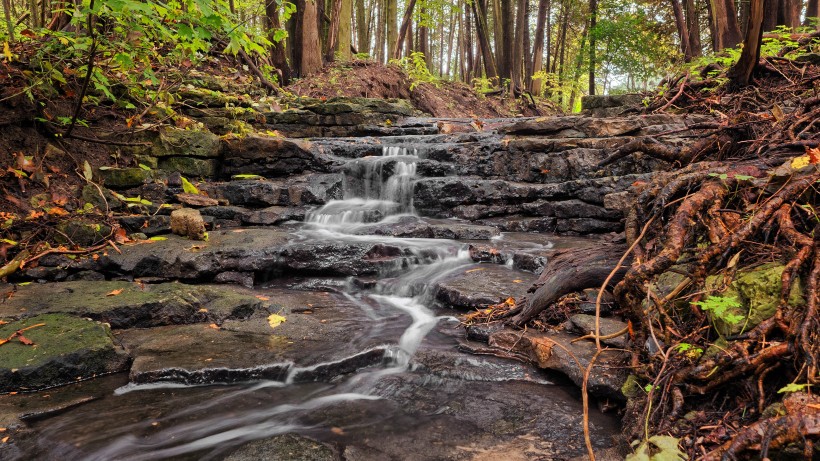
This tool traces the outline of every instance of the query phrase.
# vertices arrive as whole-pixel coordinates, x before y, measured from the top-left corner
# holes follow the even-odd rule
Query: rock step
[[[509,298],[519,298],[524,295],[532,284],[537,280],[537,276],[532,273],[526,272],[495,264],[479,264],[453,274],[448,275],[434,284],[435,299],[445,306],[457,309],[478,309],[485,308],[489,305],[502,303]]]

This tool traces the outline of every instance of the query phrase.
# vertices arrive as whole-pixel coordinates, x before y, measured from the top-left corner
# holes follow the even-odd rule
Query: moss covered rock
[[[15,338],[0,346],[0,392],[36,390],[70,383],[102,374],[127,370],[129,359],[122,349],[114,344],[108,326],[102,323],[65,314],[44,314],[0,326],[0,338],[10,338],[16,331],[26,329],[22,334],[28,345]]]
[[[191,177],[212,177],[216,175],[217,169],[217,161],[213,159],[204,159],[189,157],[165,157],[160,159],[159,164],[159,168],[170,172],[178,172],[184,176]]]
[[[214,134],[204,128],[185,129],[167,128],[161,132],[159,138],[154,144],[152,148],[152,155],[156,157],[179,156],[187,156],[207,158],[212,158],[220,156],[221,146],[219,138]]]
[[[97,178],[107,187],[117,189],[125,189],[140,186],[152,179],[152,172],[139,167],[129,168],[114,168],[107,167],[97,169],[96,174]]]
[[[96,223],[89,223],[75,220],[61,222],[57,226],[57,230],[61,232],[56,238],[57,241],[64,244],[74,244],[87,247],[101,242],[110,236],[112,229],[107,225]]]
[[[749,269],[740,270],[730,282],[726,282],[723,275],[708,276],[704,284],[711,296],[705,298],[701,306],[720,333],[726,335],[731,335],[750,330],[776,313],[780,297],[781,279],[785,265],[777,263],[769,263]],[[793,285],[788,301],[789,306],[797,306],[805,303],[800,281],[798,278]],[[714,306],[721,306],[718,310]]]

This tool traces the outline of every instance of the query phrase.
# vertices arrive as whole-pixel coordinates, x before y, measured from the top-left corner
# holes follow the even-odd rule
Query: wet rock
[[[205,158],[214,158],[219,156],[221,151],[221,144],[219,138],[212,133],[204,129],[192,129],[188,130],[169,127],[161,131],[158,140],[153,143],[152,151],[152,155],[156,157],[185,156]]]
[[[191,208],[182,208],[172,212],[170,218],[170,226],[173,233],[181,236],[185,236],[194,240],[204,240],[206,235],[205,228],[205,224],[199,211]]]
[[[278,461],[282,460],[297,461],[335,461],[339,459],[337,453],[330,447],[322,443],[300,436],[292,434],[286,434],[267,439],[259,440],[244,444],[240,448],[229,455],[224,461]]]
[[[160,169],[171,172],[177,172],[187,177],[204,178],[211,178],[217,175],[218,168],[218,164],[216,160],[210,159],[203,159],[191,157],[178,157],[177,156],[160,158],[158,165]]]
[[[596,305],[599,289],[594,288],[584,289],[581,295],[581,299],[577,309],[583,314],[595,315]],[[601,298],[600,313],[604,316],[608,316],[612,311],[616,303],[614,296],[608,291],[605,290]]]
[[[136,215],[134,216],[126,216],[119,219],[120,225],[129,232],[139,232],[143,233],[147,236],[154,236],[160,234],[171,232],[170,226],[171,222],[170,216],[158,215]]]
[[[151,180],[152,178],[152,172],[138,167],[130,168],[114,168],[106,167],[95,170],[95,176],[107,187],[117,189],[125,189],[139,186]]]
[[[6,392],[41,389],[70,383],[102,374],[122,371],[128,368],[129,359],[122,350],[113,343],[108,327],[101,323],[64,314],[45,314],[13,322],[0,326],[0,337],[8,338],[16,331],[30,328],[23,332],[23,338],[33,343],[29,346],[19,341],[19,336],[0,347],[0,392]]]
[[[307,141],[267,136],[251,135],[242,138],[226,140],[224,147],[223,169],[224,175],[243,174],[256,174],[266,176],[287,176],[310,171],[318,172],[323,171],[328,171],[327,165],[329,161],[311,152],[311,144]]]
[[[239,220],[244,214],[251,212],[246,208],[235,206],[226,206],[218,205],[216,206],[207,206],[199,210],[203,216],[210,216],[217,219],[228,220]]]
[[[495,323],[469,325],[466,329],[466,336],[468,340],[475,341],[486,344],[488,343],[491,336],[495,332],[503,330],[504,326],[500,321]]]
[[[118,209],[123,205],[121,201],[113,195],[113,193],[109,189],[102,188],[102,195],[100,195],[100,189],[92,184],[88,184],[82,188],[82,199],[87,203],[89,203],[100,210],[113,209]]]
[[[595,315],[576,314],[570,317],[566,326],[569,331],[582,335],[594,333],[595,329]],[[600,332],[601,336],[606,336],[621,332],[627,327],[627,323],[610,318],[602,317],[599,321]],[[628,344],[629,335],[625,333],[617,337],[600,340],[604,344],[621,348],[625,348]]]
[[[282,250],[280,264],[277,269],[284,273],[297,273],[309,275],[325,275],[348,276],[377,274],[381,269],[394,268],[400,268],[407,263],[416,261],[420,255],[413,253],[410,249],[392,245],[373,243],[360,243],[328,242],[317,241],[309,243],[296,243],[289,245]]]
[[[541,333],[529,331],[522,332],[506,329],[491,335],[489,345],[496,349],[514,353],[542,368],[557,371],[566,375],[578,386],[582,386],[584,371],[597,351],[594,342],[586,341],[571,342],[577,336],[564,333]],[[591,372],[588,387],[591,394],[621,401],[624,399],[621,388],[626,379],[626,373],[623,364],[627,357],[625,353],[612,350],[605,350],[599,355]]]
[[[301,221],[305,218],[305,208],[298,208],[275,206],[265,208],[246,212],[241,215],[240,219],[244,224],[257,225],[275,225],[286,221],[295,220]]]
[[[473,267],[452,275],[447,276],[435,284],[435,298],[446,306],[461,309],[468,309],[483,308],[489,305],[503,302],[510,297],[515,298],[522,297],[537,278],[534,274],[510,269],[504,266],[487,264]]]
[[[66,277],[66,281],[105,281],[105,275],[101,273],[93,271],[81,271]]]
[[[62,313],[91,318],[110,324],[112,328],[142,327],[200,322],[221,322],[229,318],[244,318],[261,308],[262,302],[252,296],[214,286],[202,285],[187,285],[178,283],[146,284],[142,285],[123,281],[75,281],[50,284],[46,286],[36,285],[19,286],[14,297],[0,305],[0,318],[22,318],[44,313]]]
[[[95,223],[86,223],[75,219],[68,221],[64,221],[57,224],[57,229],[61,232],[55,238],[61,243],[76,245],[86,247],[94,245],[104,241],[111,235],[111,228],[107,225]]]
[[[360,235],[387,235],[395,237],[414,238],[428,238],[462,240],[488,240],[500,234],[496,228],[488,226],[475,225],[458,222],[449,223],[441,222],[429,222],[413,216],[403,216],[395,222],[384,222],[360,228],[355,232]]]
[[[219,283],[230,283],[244,286],[248,288],[252,288],[254,284],[254,274],[251,272],[243,272],[227,271],[219,274],[214,278],[214,282]]]
[[[277,267],[282,249],[288,239],[287,233],[269,229],[238,229],[234,231],[222,230],[209,232],[209,241],[194,243],[187,239],[176,236],[168,236],[167,240],[121,248],[123,254],[111,253],[106,256],[100,257],[97,263],[98,270],[141,277],[160,277],[206,281],[211,279],[219,273],[227,271],[249,272],[264,271]]]
[[[140,383],[163,381],[193,384],[216,383],[228,383],[261,379],[283,381],[288,377],[295,382],[328,381],[361,368],[381,364],[385,351],[374,339],[370,344],[366,339],[356,337],[363,332],[354,326],[362,322],[362,313],[354,304],[338,296],[327,293],[298,292],[286,290],[264,291],[273,303],[248,320],[225,320],[220,326],[200,324],[117,331],[117,336],[134,360],[131,370],[131,380]],[[268,322],[267,313],[276,313],[285,317],[285,321],[274,328]]]
[[[200,194],[180,193],[175,196],[177,200],[181,203],[185,205],[196,207],[209,207],[218,206],[219,202],[216,200]]]
[[[232,205],[249,206],[257,207],[262,206],[290,206],[321,205],[332,199],[341,199],[343,195],[343,185],[344,177],[340,174],[314,174],[304,176],[275,181],[261,180],[263,181],[246,180],[232,181],[215,187],[218,194],[228,200]]]

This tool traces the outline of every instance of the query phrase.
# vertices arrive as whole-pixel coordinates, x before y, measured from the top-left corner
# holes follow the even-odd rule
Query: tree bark
[[[500,15],[502,34],[502,43],[501,50],[503,50],[499,59],[498,69],[501,79],[512,79],[512,71],[515,45],[514,26],[516,17],[513,0],[500,0],[501,9]]]
[[[523,86],[523,68],[524,46],[524,32],[527,27],[526,18],[526,0],[518,0],[516,10],[514,42],[511,55],[512,59],[512,65],[510,79],[510,88],[513,95],[517,96],[522,92]]]
[[[596,91],[595,84],[596,48],[596,43],[595,30],[597,23],[597,15],[598,5],[597,0],[590,0],[589,4],[590,10],[589,44],[589,79],[588,86],[589,95],[595,95]]]
[[[736,11],[734,0],[711,0],[712,17],[715,42],[715,52],[720,51],[726,48],[733,48],[741,42],[741,34],[737,19]]]
[[[14,24],[11,17],[11,0],[3,0],[3,7],[9,41],[12,42],[15,40],[14,33]]]
[[[320,70],[322,66],[321,47],[319,36],[317,4],[315,0],[298,0],[297,9],[302,6],[299,23],[297,23],[301,46],[300,59],[299,75],[303,77],[309,76],[314,74]]]
[[[369,55],[370,50],[366,17],[365,8],[365,0],[356,0],[355,5],[357,48],[359,53],[364,53]]]
[[[286,56],[286,50],[283,41],[275,42],[274,35],[277,30],[282,28],[279,16],[279,4],[274,0],[266,0],[265,6],[269,40],[273,43],[270,50],[272,66],[280,72],[280,84],[284,86],[289,84],[291,71]]]
[[[686,62],[691,61],[692,56],[690,48],[691,43],[690,43],[688,26],[684,18],[683,9],[679,0],[670,0],[677,30],[680,42],[680,48]]]
[[[338,42],[341,9],[343,0],[333,0],[331,12],[331,18],[330,25],[328,30],[327,39],[325,43],[324,58],[326,62],[333,62],[335,59],[335,53],[337,48]],[[349,47],[348,49],[348,55],[349,53]]]
[[[353,0],[341,0],[341,7],[339,15],[338,34],[338,42],[337,51],[342,61],[349,61],[352,57],[352,33],[351,29],[352,25],[352,18]]]
[[[416,0],[409,0],[408,4],[405,11],[401,26],[398,32],[397,42],[392,52],[392,59],[399,59],[401,56],[401,51],[402,45],[405,40],[405,37],[409,37],[408,32],[412,19],[413,10],[415,6]],[[408,53],[412,47],[412,42],[409,42]]]
[[[753,70],[758,64],[762,39],[764,8],[764,0],[751,0],[750,5],[749,21],[743,49],[739,60],[729,71],[727,76],[730,80],[730,85],[736,88],[740,88],[746,86],[750,83]]]
[[[544,49],[545,31],[548,12],[550,8],[550,0],[539,0],[534,41],[534,46],[532,58],[532,73],[534,74],[542,70]],[[541,91],[542,79],[531,79],[529,83],[531,93],[535,95],[539,95]]]
[[[700,18],[695,5],[695,0],[684,0],[685,15],[686,23],[688,30],[689,44],[689,48],[692,57],[697,57],[702,55],[702,45],[700,35]]]
[[[483,58],[486,75],[488,79],[494,79],[498,77],[498,72],[496,63],[491,51],[487,28],[487,20],[486,11],[481,11],[482,3],[479,1],[472,1],[472,9],[475,20],[476,28],[480,50]]]
[[[398,19],[397,14],[397,0],[386,0],[387,5],[386,12],[386,29],[387,33],[386,36],[387,42],[388,58],[391,50],[394,50],[399,42],[398,37],[397,23]]]
[[[814,24],[819,30],[820,28],[820,9],[820,0],[808,0],[806,8],[806,19],[804,23],[805,26],[808,26],[812,24],[811,20],[813,17],[815,22]]]

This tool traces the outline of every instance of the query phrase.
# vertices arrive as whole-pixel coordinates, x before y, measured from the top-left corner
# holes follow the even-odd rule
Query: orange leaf
[[[8,436],[6,436],[1,439],[0,438],[0,442],[5,443],[9,440],[10,437]]]
[[[32,210],[29,214],[25,219],[28,220],[35,220],[45,215],[42,211],[38,211]]]
[[[116,243],[122,244],[127,242],[130,240],[126,235],[126,231],[125,229],[120,227],[115,231],[114,236]]]
[[[213,323],[208,325],[208,328],[215,329],[220,329],[220,328],[217,324]]]
[[[106,296],[116,296],[122,293],[123,291],[123,289],[116,289],[106,294]]]
[[[806,148],[806,152],[809,156],[810,164],[816,164],[820,163],[820,147],[816,147],[818,148]]]
[[[32,345],[35,343],[34,342],[22,335],[18,335],[18,338],[19,342],[25,345]]]
[[[48,209],[48,214],[56,216],[65,216],[69,214],[66,210],[60,207],[52,207]]]
[[[259,295],[257,295],[256,298],[262,301],[269,301],[270,298],[265,296]]]

